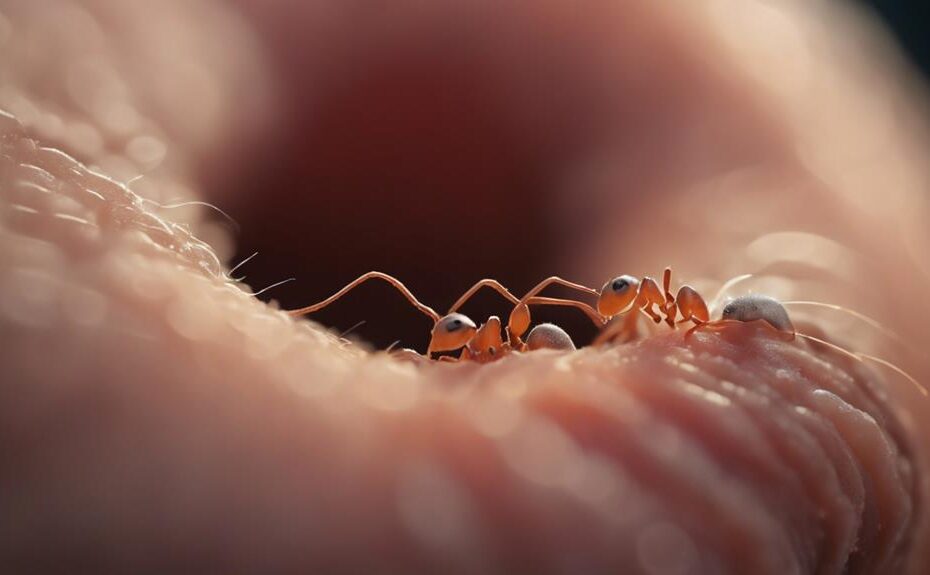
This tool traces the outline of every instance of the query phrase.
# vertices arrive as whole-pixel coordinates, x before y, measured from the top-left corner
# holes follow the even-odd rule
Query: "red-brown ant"
[[[413,306],[434,321],[426,357],[431,357],[433,353],[451,352],[462,349],[460,358],[481,362],[492,361],[511,351],[525,351],[546,347],[560,349],[575,349],[567,333],[552,324],[543,324],[534,328],[527,337],[526,343],[521,339],[531,323],[529,307],[533,305],[555,305],[575,307],[582,310],[599,328],[604,322],[595,310],[585,303],[572,300],[536,296],[549,285],[560,285],[595,295],[595,290],[554,276],[544,280],[519,299],[496,280],[486,279],[479,281],[456,301],[445,316],[440,316],[435,310],[419,301],[402,282],[385,273],[373,271],[362,275],[328,298],[318,303],[288,312],[291,316],[296,317],[315,312],[331,304],[362,283],[371,279],[380,279],[387,282],[405,296]],[[506,340],[501,336],[501,320],[494,315],[480,327],[467,316],[456,311],[482,287],[491,287],[515,305],[509,317],[506,333]]]
[[[629,275],[621,275],[605,283],[598,294],[597,307],[599,313],[607,320],[615,320],[604,329],[595,340],[595,344],[613,341],[626,342],[636,337],[637,310],[643,312],[657,324],[664,320],[673,329],[677,324],[690,321],[697,325],[703,324],[709,320],[709,313],[707,305],[702,296],[693,288],[687,285],[680,286],[676,296],[672,294],[670,289],[672,269],[667,267],[664,273],[662,290],[653,278],[646,276],[641,280]],[[617,317],[626,314],[621,320]]]

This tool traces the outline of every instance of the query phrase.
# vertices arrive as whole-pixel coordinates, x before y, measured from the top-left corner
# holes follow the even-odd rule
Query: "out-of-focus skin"
[[[829,310],[788,309],[798,329],[895,361],[922,381],[930,380],[927,359],[928,283],[926,99],[883,38],[862,19],[829,5],[709,0],[665,10],[643,0],[577,10],[566,3],[399,6],[380,14],[365,3],[313,3],[123,2],[0,2],[0,132],[0,566],[5,571],[267,571],[277,567],[337,571],[733,573],[920,573],[928,560],[925,463],[930,427],[928,402],[901,378],[754,324],[685,335],[664,330],[640,343],[606,350],[538,351],[486,365],[416,365],[369,353],[308,322],[297,322],[248,295],[223,273],[229,243],[198,211],[157,205],[208,195],[216,204],[243,202],[267,213],[276,201],[305,258],[326,263],[344,255],[289,217],[321,199],[292,189],[234,199],[235,177],[289,152],[274,143],[297,93],[305,98],[304,128],[313,133],[314,93],[326,95],[336,71],[416,57],[455,31],[490,54],[475,71],[520,130],[485,145],[554,165],[538,194],[510,195],[488,185],[474,192],[487,218],[467,221],[475,256],[460,263],[504,262],[486,246],[534,247],[515,230],[512,206],[524,206],[531,229],[561,239],[527,257],[569,270],[593,286],[621,273],[658,274],[667,263],[709,298],[725,279],[744,272],[760,274],[732,291],[840,303],[877,318],[904,342]],[[429,217],[460,203],[458,196],[432,198],[412,187],[413,220],[427,231],[389,236],[419,244],[464,220]],[[356,206],[363,221],[383,220],[384,204],[359,202],[355,182],[331,201]],[[358,127],[373,150],[407,144]],[[391,178],[373,152],[356,166]],[[387,86],[406,82],[390,64],[379,70]],[[330,293],[339,283],[317,274],[310,289]],[[372,118],[397,111],[393,104],[372,99]],[[445,157],[442,149],[416,144],[408,153]],[[466,173],[475,156],[446,166],[451,173]],[[121,183],[145,172],[129,191]]]

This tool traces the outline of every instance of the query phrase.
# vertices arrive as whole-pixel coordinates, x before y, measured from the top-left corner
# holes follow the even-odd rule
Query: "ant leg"
[[[389,352],[389,356],[399,361],[410,361],[417,364],[421,364],[430,360],[412,349],[405,348],[395,351]]]
[[[511,314],[507,328],[508,341],[513,349],[522,350],[526,346],[521,338],[528,328],[530,323],[529,305],[550,305],[574,307],[585,313],[598,328],[602,328],[606,320],[593,308],[589,305],[579,301],[539,296],[528,297],[523,303],[515,307]]]
[[[585,313],[590,320],[594,323],[596,327],[603,327],[605,322],[604,318],[595,310],[589,305],[579,301],[539,296],[534,296],[526,300],[526,305],[550,305],[574,307]]]
[[[712,322],[699,322],[695,321],[695,325],[692,327],[685,333],[684,338],[687,339],[696,331],[700,329],[705,328],[704,329],[712,327],[710,324]],[[684,323],[689,320],[682,320],[681,324]]]
[[[522,352],[526,350],[526,343],[521,339],[521,335],[517,335],[512,332],[510,326],[505,326],[505,331],[507,342],[508,351],[517,351]]]
[[[643,312],[647,314],[656,324],[660,323],[662,320],[661,316],[652,309],[653,305],[659,305],[654,302],[646,302],[645,307],[641,308]]]
[[[666,314],[665,322],[672,328],[675,328],[677,314],[679,309],[677,304],[673,302],[665,306],[665,309],[661,310]]]
[[[687,339],[695,332],[699,330],[717,330],[722,328],[727,320],[722,320],[699,322],[692,317],[692,321],[695,321],[695,325],[688,330],[684,335],[684,338]]]
[[[511,333],[518,339],[528,330],[531,320],[529,309],[526,303],[548,286],[554,284],[559,285],[587,293],[597,295],[598,292],[590,288],[564,279],[557,276],[552,276],[542,281],[526,293],[512,311],[508,320],[508,327]],[[536,303],[543,303],[541,300]],[[588,306],[588,309],[594,310]]]
[[[290,310],[286,313],[293,317],[297,317],[312,313],[324,308],[342,297],[348,292],[367,280],[374,279],[380,279],[386,281],[405,296],[411,303],[415,307],[420,311],[432,319],[434,323],[439,321],[440,317],[433,309],[420,302],[409,290],[404,284],[392,276],[381,272],[373,271],[364,274],[350,283],[333,295],[319,303],[294,310]]]
[[[665,267],[663,278],[663,283],[665,302],[661,307],[661,311],[666,315],[665,322],[674,330],[678,311],[682,308],[670,290],[670,283],[672,271],[671,267]]]
[[[483,287],[488,287],[493,289],[509,301],[515,305],[519,304],[520,300],[515,296],[504,286],[497,281],[492,279],[482,279],[475,284],[460,297],[451,307],[448,313],[453,313],[458,309],[477,292]]]
[[[656,323],[662,323],[662,318],[651,306],[658,305],[662,305],[652,301],[646,301],[640,309],[647,315]]]
[[[664,271],[663,284],[666,302],[664,311],[666,315],[666,323],[674,330],[677,314],[680,309],[680,307],[675,297],[670,290],[670,283],[672,272],[671,267],[666,267]]]
[[[557,276],[552,276],[547,278],[539,283],[522,297],[520,301],[524,302],[536,295],[550,285],[559,285],[593,295],[597,296],[599,292],[589,287],[566,280]]]
[[[513,350],[524,351],[527,345],[521,338],[530,324],[528,305],[552,305],[574,307],[584,312],[597,328],[602,328],[605,323],[604,318],[588,304],[574,300],[537,296],[533,296],[517,306],[511,314],[510,320],[506,330],[508,344]]]
[[[720,319],[709,321],[699,322],[693,317],[690,321],[694,321],[696,325],[689,329],[685,334],[685,338],[687,338],[696,331],[700,330],[702,331],[707,330],[718,331],[724,329],[728,326],[737,324],[738,323],[746,323],[738,320],[730,319]],[[793,337],[793,333],[789,333],[790,336]]]
[[[635,301],[634,306],[642,309],[646,314],[650,316],[655,323],[660,323],[662,320],[661,316],[653,310],[653,306],[657,306],[661,311],[666,301],[654,279],[650,277],[644,277],[641,281],[636,303]]]
[[[491,361],[498,358],[505,347],[504,341],[501,335],[502,327],[500,319],[496,316],[491,316],[486,323],[479,328],[474,336],[465,348],[473,359],[483,362]]]
[[[637,322],[640,316],[637,309],[633,309],[623,316],[618,316],[601,331],[596,337],[591,345],[600,345],[610,342],[615,342],[620,344],[635,340],[638,336]]]
[[[670,283],[672,271],[671,267],[666,267],[664,271],[663,277],[663,281],[664,293],[665,297],[668,302],[674,302],[675,299],[670,291]]]
[[[594,295],[598,295],[597,291],[580,284],[575,283],[556,276],[550,276],[536,285],[523,296],[512,311],[508,320],[508,327],[510,331],[515,337],[520,338],[529,328],[531,322],[531,318],[527,302],[547,287],[553,284],[559,285]]]

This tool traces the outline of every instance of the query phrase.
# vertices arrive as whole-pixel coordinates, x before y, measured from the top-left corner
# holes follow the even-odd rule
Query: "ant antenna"
[[[556,276],[552,276],[542,281],[523,296],[521,303],[525,303],[531,298],[535,296],[548,286],[554,284],[577,290],[588,294],[597,296],[599,293],[598,291],[583,285],[572,282]]]
[[[293,317],[297,317],[312,313],[324,308],[339,299],[352,289],[370,279],[380,279],[390,284],[408,299],[414,307],[429,317],[436,323],[441,319],[438,313],[430,307],[420,302],[409,290],[404,284],[392,276],[381,272],[373,271],[365,274],[354,280],[337,292],[328,298],[318,303],[298,309],[287,311]]]
[[[519,304],[520,300],[513,295],[506,287],[496,280],[492,279],[482,279],[475,284],[460,297],[450,308],[448,312],[450,314],[456,311],[470,298],[483,287],[488,287],[493,289],[509,301],[515,305]]]
[[[893,331],[883,325],[877,320],[859,312],[843,306],[814,301],[788,301],[780,302],[784,305],[807,306],[824,308],[845,313],[864,322],[871,327],[881,332],[887,337],[904,346],[908,346],[908,344],[903,338]]]
[[[803,338],[823,345],[851,358],[861,362],[865,360],[869,360],[884,366],[894,371],[908,380],[923,396],[928,397],[928,390],[912,376],[902,369],[887,360],[866,354],[852,352],[840,346],[816,337],[801,333],[795,331],[795,335]]]
[[[580,284],[575,283],[556,276],[551,276],[538,284],[520,299],[516,298],[509,290],[497,281],[492,279],[483,279],[478,282],[462,295],[449,310],[449,313],[453,313],[458,309],[480,289],[483,287],[489,287],[495,290],[509,301],[516,306],[525,303],[548,286],[553,284],[560,285],[590,294],[594,295],[598,295],[597,291]]]
[[[603,317],[589,305],[575,300],[571,300],[538,296],[534,296],[527,299],[524,303],[527,305],[550,305],[574,307],[584,312],[592,321],[596,327],[603,327],[605,322]]]
[[[753,277],[753,274],[744,274],[732,278],[724,283],[718,290],[711,302],[711,307],[715,308],[726,293],[735,286]]]

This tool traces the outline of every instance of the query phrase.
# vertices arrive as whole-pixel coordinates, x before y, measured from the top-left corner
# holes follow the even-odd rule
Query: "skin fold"
[[[333,231],[309,213],[321,200],[273,178],[296,181],[301,156],[313,172],[350,157],[356,164],[323,175],[346,190],[333,198],[330,219],[383,231],[395,257],[438,236],[433,248],[471,247],[452,272],[440,253],[406,266],[438,270],[427,296],[464,291],[468,273],[493,276],[517,253],[527,253],[526,285],[557,271],[594,286],[619,273],[658,275],[666,264],[709,299],[730,276],[757,274],[730,291],[841,304],[875,318],[895,336],[831,309],[788,308],[798,330],[893,361],[921,381],[930,381],[927,351],[929,261],[926,94],[868,19],[829,3],[699,1],[668,10],[646,1],[593,5],[577,14],[562,2],[399,6],[386,15],[343,3],[91,2],[0,2],[0,362],[0,570],[7,572],[321,571],[326,572],[920,573],[928,563],[925,462],[930,428],[927,399],[896,373],[755,323],[686,333],[667,329],[628,345],[571,352],[532,352],[485,365],[417,365],[374,353],[256,299],[226,273],[233,242],[203,207],[163,207],[199,198],[279,217],[268,233],[297,270],[315,269],[296,293],[305,301],[334,292],[340,281],[323,273],[342,258],[372,268],[351,232],[341,252],[326,241]],[[444,57],[456,52],[440,41],[453,32],[495,55],[462,69],[475,86],[496,86],[506,138],[474,132],[487,156],[456,155],[407,138],[395,145],[418,159],[452,157],[443,169],[467,176],[430,196],[444,171],[399,174],[373,150],[390,149],[397,133],[364,130],[377,118],[398,118],[397,101],[374,98],[357,125],[367,146],[330,140],[328,163],[313,164],[319,136],[345,119],[319,102],[358,95],[342,70],[378,70],[404,86],[403,63],[435,48]],[[368,179],[410,179],[409,213],[383,223],[389,201],[362,195]],[[545,164],[549,184],[507,194],[494,162]],[[444,215],[461,206],[470,233],[439,235],[455,227]],[[417,70],[445,87],[442,61]],[[397,125],[432,119],[414,104]],[[257,192],[239,183],[251,177],[275,182]],[[513,212],[519,208],[527,228],[513,234]],[[409,330],[428,333],[427,320],[415,318]]]

